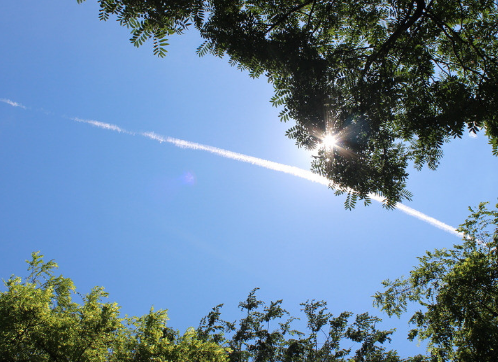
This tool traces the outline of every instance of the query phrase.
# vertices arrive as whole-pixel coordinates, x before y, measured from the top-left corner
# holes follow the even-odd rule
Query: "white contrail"
[[[115,125],[93,120],[86,120],[75,117],[69,119],[79,122],[85,123],[101,128],[114,131],[121,133],[127,133],[125,134],[135,135],[135,133],[125,130]]]
[[[333,186],[329,180],[324,177],[303,169],[243,154],[230,151],[215,147],[169,137],[165,137],[152,132],[141,132],[140,135],[156,141],[170,143],[178,147],[205,151],[227,158],[248,163],[276,171],[285,173],[327,186]],[[405,213],[421,220],[429,224],[461,238],[464,234],[457,232],[455,228],[423,213],[401,203],[397,203],[396,208]],[[127,131],[115,125],[102,122],[74,118],[74,120],[90,124],[101,128],[129,134],[135,134],[135,133]],[[383,198],[377,195],[369,194],[372,199],[383,204]]]
[[[440,229],[450,233],[460,238],[464,238],[464,234],[457,231],[455,227],[449,225],[438,220],[419,211],[412,208],[401,203],[397,203],[396,208],[405,213],[409,215],[419,219],[432,225]],[[377,195],[373,194],[369,194],[369,197],[378,202],[381,203],[383,202],[383,198]]]
[[[9,99],[4,99],[3,97],[0,101],[10,105],[14,107],[19,107],[23,109],[28,109],[25,106],[19,103],[13,101]]]
[[[202,150],[228,158],[252,164],[269,169],[282,172],[315,182],[328,186],[330,183],[327,179],[323,177],[306,170],[301,169],[297,167],[282,164],[267,160],[214,147],[169,137],[164,137],[153,132],[145,132],[140,134],[145,137],[162,142],[167,142],[181,148],[187,148],[197,150]]]
[[[248,163],[269,169],[293,175],[329,187],[333,187],[333,184],[326,178],[303,169],[296,167],[278,163],[271,161],[210,146],[159,135],[153,132],[141,132],[140,135],[156,141],[170,143],[178,147],[205,151],[227,158]],[[396,208],[407,214],[454,235],[460,238],[464,236],[462,233],[457,232],[455,228],[423,213],[401,203],[397,203]],[[89,124],[100,128],[128,134],[135,135],[136,133],[125,130],[116,125],[93,120],[86,120],[75,117],[70,119],[74,121]],[[23,109],[28,109],[23,105],[12,100],[2,98],[0,101],[15,107],[19,107]],[[377,195],[369,194],[372,199],[383,204],[383,198]]]

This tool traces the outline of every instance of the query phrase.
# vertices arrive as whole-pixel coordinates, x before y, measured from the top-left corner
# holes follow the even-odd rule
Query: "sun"
[[[322,146],[327,149],[334,149],[337,145],[337,137],[331,134],[327,134],[322,140]]]

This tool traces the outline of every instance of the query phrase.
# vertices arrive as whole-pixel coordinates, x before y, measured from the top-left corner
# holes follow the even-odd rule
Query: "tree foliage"
[[[398,316],[407,311],[408,306],[414,303],[423,307],[414,313],[409,321],[416,327],[410,332],[409,339],[420,338],[429,342],[429,352],[434,361],[469,361],[490,362],[498,360],[498,256],[497,252],[498,242],[498,207],[494,210],[488,210],[485,203],[481,203],[476,210],[470,209],[471,215],[459,229],[465,236],[463,244],[456,245],[451,249],[441,249],[430,252],[419,258],[420,264],[411,271],[409,277],[384,282],[385,292],[375,294],[376,304],[389,314]]]
[[[101,287],[94,287],[90,293],[82,297],[82,305],[72,301],[76,289],[71,279],[53,275],[53,271],[58,265],[52,261],[44,263],[41,255],[33,252],[29,267],[30,275],[25,280],[13,276],[4,283],[8,290],[0,293],[0,361],[56,362],[61,361],[81,362],[88,361],[179,361],[188,362],[192,361],[219,362],[226,361],[226,351],[213,342],[199,340],[195,329],[189,329],[182,335],[166,326],[167,316],[165,310],[152,311],[141,317],[131,317],[119,318],[119,307],[116,303],[102,302],[108,295]]]
[[[201,322],[197,329],[190,328],[183,335],[166,326],[167,316],[165,310],[153,311],[141,317],[120,317],[118,304],[103,301],[107,296],[102,287],[95,287],[85,297],[76,292],[71,279],[52,274],[57,265],[52,261],[45,263],[39,253],[33,253],[28,269],[30,273],[26,279],[13,276],[4,282],[7,290],[0,293],[0,361],[112,361],[281,362],[303,361],[368,362],[439,362],[448,361],[471,362],[495,362],[498,357],[498,215],[498,203],[495,210],[488,210],[486,203],[481,203],[477,209],[470,209],[471,215],[459,229],[464,235],[463,243],[455,245],[452,249],[437,249],[419,258],[420,264],[411,271],[409,277],[383,281],[385,290],[374,295],[374,303],[389,315],[401,316],[413,304],[421,306],[408,320],[414,327],[407,336],[411,340],[418,339],[428,341],[427,356],[420,355],[403,359],[393,350],[387,350],[384,344],[390,341],[393,330],[381,330],[377,328],[380,319],[367,313],[355,315],[347,311],[335,316],[327,310],[327,302],[311,300],[301,304],[306,323],[306,331],[294,330],[294,319],[282,306],[282,299],[266,304],[257,298],[255,288],[239,306],[245,316],[238,321],[228,322],[221,318],[221,305],[216,306]],[[83,299],[80,305],[72,300],[76,295]]]
[[[418,169],[426,165],[433,170],[438,166],[444,142],[470,131],[474,133],[484,130],[493,148],[493,153],[498,155],[498,4],[493,0],[365,0],[361,1],[299,0],[100,0],[100,18],[104,20],[115,14],[120,24],[131,28],[133,45],[140,46],[149,38],[153,39],[155,55],[164,56],[168,36],[181,33],[193,25],[205,40],[198,50],[199,54],[228,55],[231,64],[248,71],[253,78],[265,74],[275,87],[274,105],[282,107],[281,120],[286,121],[292,118],[297,123],[286,132],[299,147],[318,148],[318,155],[311,165],[314,171],[327,177],[338,193],[348,192],[348,207],[372,193],[384,195],[388,208],[411,195],[406,189],[407,167],[412,162]],[[323,147],[322,140],[329,133],[337,136],[337,147]]]
[[[326,302],[311,300],[301,304],[307,323],[307,332],[292,329],[292,323],[296,318],[288,316],[288,312],[282,308],[282,299],[267,305],[256,297],[257,287],[250,293],[245,301],[239,303],[239,307],[246,316],[235,322],[227,322],[220,318],[222,305],[216,306],[202,321],[197,331],[199,337],[226,346],[230,351],[229,362],[245,362],[249,361],[266,362],[280,361],[284,362],[319,361],[346,361],[357,362],[364,361],[375,362],[424,361],[424,356],[402,359],[392,350],[387,351],[382,345],[386,342],[390,342],[390,336],[395,330],[382,331],[375,327],[382,320],[366,313],[353,316],[352,312],[344,312],[335,317],[328,311]]]

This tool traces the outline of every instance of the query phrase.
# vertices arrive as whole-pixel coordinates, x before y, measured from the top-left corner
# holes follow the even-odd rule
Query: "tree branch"
[[[497,62],[475,46],[472,41],[467,41],[460,36],[460,34],[451,27],[444,22],[438,17],[430,11],[427,11],[427,16],[435,22],[445,34],[452,42],[452,47],[456,38],[461,44],[465,44],[473,49],[477,56],[484,60],[488,60],[492,62]],[[452,35],[448,34],[447,29],[451,32]]]
[[[390,50],[401,35],[412,26],[423,15],[426,5],[424,0],[415,0],[417,7],[413,15],[410,15],[413,9],[413,2],[411,3],[406,16],[402,23],[380,48],[377,52],[373,53],[369,58],[366,64],[362,73],[362,78],[366,75],[374,61],[378,59],[380,55],[386,54]]]
[[[314,2],[314,0],[310,0],[302,4],[296,6],[291,9],[286,13],[279,18],[276,22],[272,24],[266,32],[267,35],[270,32],[276,27],[286,20],[291,14],[307,6],[313,2]]]
[[[315,6],[316,2],[316,0],[313,0],[312,8],[311,9],[308,15],[308,19],[307,24],[305,28],[305,30],[308,30],[311,22],[312,14],[314,11]]]
[[[458,60],[460,64],[456,64],[461,67],[464,71],[468,71],[475,74],[479,76],[484,80],[488,80],[488,77],[477,70],[471,68],[466,66],[463,61],[460,57],[458,53],[459,53],[455,40],[460,42],[462,44],[469,44],[465,40],[460,37],[460,35],[431,12],[427,12],[427,16],[439,27],[450,41],[452,46],[454,55]],[[480,51],[472,44],[471,46],[479,57],[486,61],[486,57],[480,53]],[[452,35],[449,34],[447,30],[451,31]]]

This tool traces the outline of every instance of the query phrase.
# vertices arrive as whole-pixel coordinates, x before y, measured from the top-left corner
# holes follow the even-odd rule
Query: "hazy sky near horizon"
[[[372,295],[381,288],[381,281],[406,274],[425,250],[451,246],[458,241],[457,237],[399,211],[387,211],[377,203],[346,212],[343,199],[319,183],[207,152],[161,143],[139,135],[149,133],[214,147],[306,170],[311,157],[283,135],[291,125],[278,122],[278,109],[270,107],[271,87],[264,78],[253,80],[247,74],[230,67],[226,59],[196,56],[195,49],[201,42],[194,31],[172,39],[165,59],[154,58],[150,43],[138,49],[130,45],[128,32],[113,21],[99,22],[97,2],[91,0],[79,5],[73,0],[4,2],[1,18],[0,61],[0,207],[1,278],[7,279],[11,274],[26,276],[24,260],[37,249],[49,259],[55,259],[64,275],[73,278],[79,291],[86,294],[94,285],[103,285],[125,314],[144,314],[152,307],[169,309],[170,327],[182,329],[194,325],[216,305],[223,302],[226,319],[238,319],[237,304],[255,287],[260,287],[259,296],[266,301],[284,299],[284,307],[299,316],[299,304],[309,299],[326,300],[335,315],[347,309],[356,313],[369,311],[385,319],[385,328],[399,327],[391,345],[403,355],[418,353],[417,345],[406,341],[406,319],[390,320],[372,306]],[[438,170],[410,171],[409,189],[415,196],[407,205],[455,227],[468,216],[467,208],[483,201],[497,202],[498,161],[482,133],[476,138],[465,136],[445,145],[445,155]],[[88,120],[115,125],[130,133],[107,129],[76,120]]]

